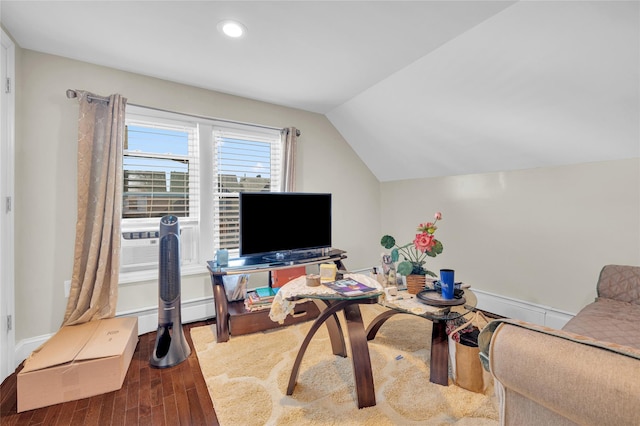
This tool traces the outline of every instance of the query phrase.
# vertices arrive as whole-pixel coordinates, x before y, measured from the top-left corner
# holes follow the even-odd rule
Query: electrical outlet
[[[65,298],[68,298],[70,294],[71,280],[65,280],[64,283],[64,288]]]

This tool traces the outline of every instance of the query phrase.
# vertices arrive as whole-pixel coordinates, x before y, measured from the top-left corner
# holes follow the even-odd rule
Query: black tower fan
[[[157,336],[154,349],[150,358],[150,366],[158,368],[165,368],[174,366],[185,360],[190,354],[191,350],[183,334],[181,318],[180,238],[178,218],[172,215],[166,215],[160,219],[159,266],[159,296]]]

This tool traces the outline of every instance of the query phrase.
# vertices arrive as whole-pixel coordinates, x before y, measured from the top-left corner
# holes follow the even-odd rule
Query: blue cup
[[[229,266],[228,265],[228,250],[226,249],[218,249],[216,253],[216,257],[217,265],[223,267]]]
[[[450,300],[454,298],[454,289],[455,285],[454,280],[454,270],[450,269],[440,269],[440,277],[442,298],[446,300]]]

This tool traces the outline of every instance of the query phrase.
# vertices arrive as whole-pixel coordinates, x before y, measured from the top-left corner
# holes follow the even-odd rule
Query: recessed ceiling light
[[[225,20],[218,23],[217,27],[220,32],[228,37],[233,38],[239,38],[243,36],[246,31],[246,27],[242,24],[236,21],[230,20]]]

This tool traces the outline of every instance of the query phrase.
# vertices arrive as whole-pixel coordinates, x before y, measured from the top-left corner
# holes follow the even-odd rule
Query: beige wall
[[[102,95],[121,93],[131,103],[186,113],[279,127],[295,126],[301,130],[298,152],[298,191],[333,192],[333,245],[348,251],[347,267],[353,268],[367,267],[380,255],[376,245],[379,222],[379,183],[324,116],[214,92],[26,50],[18,49],[18,89],[16,157],[16,268],[15,273],[16,341],[55,332],[61,323],[66,304],[63,282],[71,277],[75,231],[76,195],[77,101],[66,99],[66,89],[86,90]],[[157,306],[157,282],[121,285],[118,312]],[[182,280],[183,301],[211,295],[209,276],[205,274]]]
[[[428,263],[436,273],[442,266],[456,269],[456,278],[485,291],[575,313],[595,297],[595,287],[600,269],[607,263],[640,265],[640,158],[561,167],[383,183],[381,187],[382,210],[381,214],[382,232],[392,235],[402,243],[411,241],[418,223],[430,220],[436,210],[444,214],[437,233],[444,245],[444,253]]]
[[[132,103],[176,111],[280,127],[293,126],[300,128],[298,181],[300,191],[325,191],[334,193],[334,246],[348,250],[347,268],[355,269],[375,264],[382,250],[378,242],[383,233],[390,233],[403,242],[411,240],[417,223],[430,219],[437,209],[444,215],[438,234],[446,247],[443,255],[428,262],[432,269],[454,267],[458,278],[488,292],[575,312],[593,299],[598,271],[606,263],[640,264],[640,159],[635,159],[552,168],[383,183],[378,182],[324,116],[236,97],[17,48],[16,209],[15,275],[16,341],[53,333],[61,323],[65,305],[63,282],[71,277],[76,211],[76,137],[77,103],[65,97],[66,88],[84,89],[103,95],[120,92]],[[157,282],[122,284],[117,310],[121,312],[157,306]],[[207,274],[183,279],[183,301],[212,295]]]

